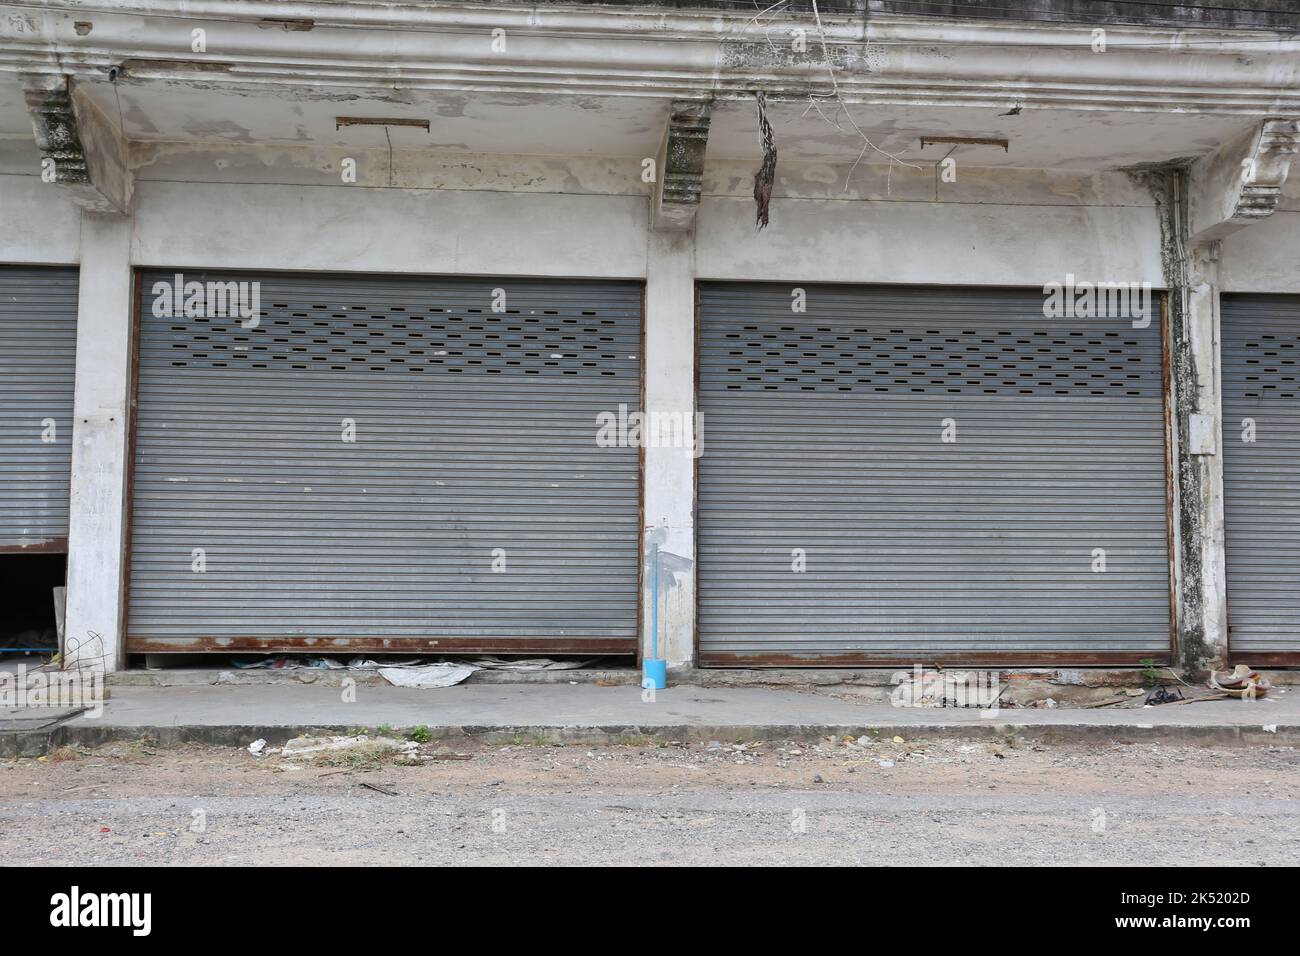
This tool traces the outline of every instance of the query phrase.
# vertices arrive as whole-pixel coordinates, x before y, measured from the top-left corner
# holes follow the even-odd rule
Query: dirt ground
[[[0,762],[0,851],[9,865],[516,864],[943,864],[1294,865],[1300,861],[1300,753],[1292,747],[1202,748],[1135,744],[1094,747],[954,741],[871,741],[845,741],[604,747],[528,745],[489,747],[468,740],[454,747],[423,745],[419,765],[400,765],[385,757],[293,759],[226,748],[159,749],[140,741]]]

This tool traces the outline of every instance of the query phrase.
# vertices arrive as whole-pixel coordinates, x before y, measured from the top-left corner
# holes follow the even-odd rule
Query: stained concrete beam
[[[1300,148],[1300,118],[1269,118],[1237,141],[1229,143],[1193,164],[1190,173],[1189,208],[1189,238],[1194,242],[1212,242],[1271,215],[1277,207],[1293,160]]]
[[[24,91],[37,145],[42,157],[42,181],[63,187],[76,204],[88,211],[105,214],[125,214],[130,211],[134,181],[127,159],[127,143],[122,132],[71,79],[33,82]]]
[[[693,231],[702,193],[705,155],[710,124],[711,106],[708,102],[678,100],[673,102],[666,130],[656,163],[657,174],[652,219],[652,225],[655,231]]]

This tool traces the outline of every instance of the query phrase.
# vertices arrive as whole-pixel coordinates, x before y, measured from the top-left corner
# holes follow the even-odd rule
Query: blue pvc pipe
[[[652,619],[652,659],[659,659],[657,642],[658,636],[659,586],[659,552],[658,547],[656,543],[652,548],[652,590],[653,596]]]
[[[652,546],[651,560],[652,564],[652,633],[651,652],[648,658],[643,659],[643,688],[656,689],[666,689],[666,662],[659,657],[658,645],[659,593],[659,548],[657,543]]]

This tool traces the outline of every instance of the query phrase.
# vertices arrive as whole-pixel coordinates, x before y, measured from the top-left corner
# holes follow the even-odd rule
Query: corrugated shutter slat
[[[597,414],[640,405],[640,286],[631,283],[404,277],[185,274],[186,281],[261,281],[261,320],[254,329],[227,318],[161,318],[151,315],[153,283],[174,278],[163,271],[144,278],[132,537],[129,644],[132,650],[347,648],[387,640],[392,650],[428,650],[431,639],[450,650],[635,650],[638,599],[639,461],[637,449],[597,447]],[[496,288],[505,289],[505,313],[491,310]],[[206,571],[192,571],[193,549],[203,549]],[[344,420],[355,421],[356,442],[343,441]]]
[[[703,662],[928,661],[939,658],[1041,661],[1063,655],[1104,663],[1168,657],[1170,634],[1165,442],[1159,321],[1136,330],[1127,319],[1044,319],[1039,292],[806,286],[806,312],[796,314],[788,286],[707,284],[701,288],[700,403],[703,455],[699,464],[698,572],[700,649]],[[1105,549],[1106,572],[1092,571],[1096,548]],[[956,443],[941,441],[947,419],[956,426]]]
[[[1230,649],[1232,653],[1300,655],[1300,380],[1300,296],[1224,295],[1221,299],[1221,348],[1223,404],[1224,501]]]
[[[75,368],[78,273],[75,268],[38,268],[0,266],[0,549],[33,548],[65,540],[68,533],[69,498]],[[51,434],[45,425],[49,419],[55,425]]]

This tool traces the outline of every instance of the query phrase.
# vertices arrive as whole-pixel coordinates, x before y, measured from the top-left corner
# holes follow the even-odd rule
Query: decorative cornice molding
[[[70,80],[52,88],[40,82],[29,83],[24,92],[36,144],[41,153],[43,181],[66,188],[74,202],[92,213],[123,214],[131,208],[132,180],[127,164],[125,144],[91,103],[79,95]]]
[[[674,100],[658,162],[658,177],[653,214],[653,228],[660,230],[689,230],[693,228],[703,188],[704,163],[711,118],[711,105],[707,102]]]
[[[46,181],[72,187],[80,187],[90,182],[85,153],[78,130],[70,93],[67,86],[55,89],[28,89],[23,92],[32,122],[35,141],[41,153]]]
[[[1269,216],[1276,210],[1294,157],[1300,150],[1300,119],[1269,119],[1262,124],[1253,154],[1242,162],[1242,181],[1238,202],[1228,221],[1245,225]]]
[[[1213,242],[1241,228],[1271,216],[1278,206],[1293,159],[1300,150],[1300,117],[1274,117],[1264,121],[1247,136],[1199,160],[1191,166],[1189,181],[1189,238],[1197,242]]]

